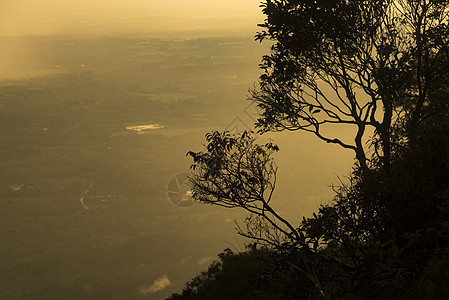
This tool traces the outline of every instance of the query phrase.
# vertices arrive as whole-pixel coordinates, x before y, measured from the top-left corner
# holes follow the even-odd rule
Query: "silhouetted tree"
[[[274,40],[270,55],[263,56],[259,86],[251,92],[251,99],[263,110],[255,126],[262,133],[269,131],[296,130],[310,132],[322,140],[354,151],[357,162],[347,184],[335,187],[336,197],[296,227],[277,213],[270,204],[276,184],[276,166],[271,155],[279,149],[272,142],[260,146],[251,132],[236,134],[214,132],[206,135],[207,147],[204,152],[188,152],[193,158],[191,183],[194,200],[230,208],[239,207],[251,213],[243,228],[238,226],[239,233],[274,251],[273,272],[283,274],[275,278],[287,286],[285,297],[322,298],[337,299],[349,295],[361,298],[384,299],[389,298],[400,299],[421,298],[427,295],[444,295],[440,278],[449,278],[443,271],[449,260],[449,120],[448,106],[449,100],[449,0],[398,0],[394,1],[334,0],[313,1],[299,0],[267,0],[262,5],[266,20],[261,26],[265,29],[256,35],[256,40]],[[354,138],[351,143],[338,136],[338,129],[353,128]]]
[[[255,136],[250,132],[245,132],[233,135],[228,132],[221,133],[216,131],[206,134],[207,146],[205,152],[189,152],[188,155],[192,156],[194,161],[191,167],[193,176],[191,176],[190,181],[194,199],[203,203],[216,205],[228,208],[241,207],[251,213],[246,223],[246,230],[239,228],[239,233],[244,236],[256,239],[271,245],[278,245],[289,240],[300,240],[296,229],[286,220],[279,215],[270,205],[276,184],[276,177],[277,167],[271,155],[280,149],[271,142],[261,145],[257,144]]]
[[[392,130],[398,124],[406,122],[408,126],[415,127],[432,112],[426,109],[430,101],[429,96],[449,70],[448,57],[449,29],[448,1],[434,0],[325,0],[321,1],[269,0],[262,4],[266,20],[261,26],[265,29],[256,35],[257,40],[262,41],[268,39],[276,42],[271,48],[271,54],[264,56],[260,67],[264,72],[260,77],[260,87],[252,92],[251,98],[263,111],[257,125],[261,132],[272,130],[300,130],[314,133],[319,139],[353,150],[362,169],[367,171],[369,159],[377,159],[388,170],[391,160],[392,149],[401,137],[394,136]],[[354,132],[354,142],[345,141],[337,136],[336,130],[350,127]],[[375,157],[369,157],[365,146],[366,134],[373,134]],[[337,129],[332,130],[335,124]]]

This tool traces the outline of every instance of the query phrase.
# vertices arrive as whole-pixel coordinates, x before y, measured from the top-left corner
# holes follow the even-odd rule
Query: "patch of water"
[[[129,126],[126,127],[126,129],[134,132],[138,134],[144,134],[148,132],[150,130],[161,129],[166,127],[164,125],[156,124],[150,124],[148,125]]]

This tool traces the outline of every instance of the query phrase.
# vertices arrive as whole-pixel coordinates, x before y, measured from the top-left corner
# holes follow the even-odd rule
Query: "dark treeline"
[[[449,35],[449,2],[432,0],[368,1],[359,0],[291,1],[266,0],[262,5],[266,19],[255,39],[274,41],[270,54],[263,57],[259,85],[249,96],[263,112],[255,126],[259,132],[291,130],[309,133],[328,143],[332,143],[354,152],[355,164],[348,180],[334,187],[335,196],[329,203],[321,205],[316,213],[294,224],[283,218],[270,206],[276,183],[277,168],[272,155],[280,149],[273,143],[259,144],[252,132],[234,134],[213,132],[206,135],[207,149],[202,152],[188,152],[193,159],[191,183],[194,200],[230,208],[239,206],[250,213],[244,225],[238,226],[238,233],[250,240],[247,251],[238,254],[226,249],[209,268],[187,284],[181,293],[172,295],[170,299],[446,299],[449,295],[449,217],[449,111],[448,107]],[[338,132],[338,128],[352,128],[354,135],[351,143],[329,133]]]

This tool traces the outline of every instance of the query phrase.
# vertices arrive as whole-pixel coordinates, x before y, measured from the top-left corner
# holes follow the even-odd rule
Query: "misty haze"
[[[213,130],[234,132],[253,129],[259,110],[247,100],[249,90],[258,80],[261,57],[269,51],[269,44],[255,42],[256,24],[262,20],[258,1],[230,1],[227,5],[214,1],[191,1],[191,7],[185,3],[158,5],[152,1],[73,1],[67,5],[54,1],[33,2],[23,0],[0,4],[0,153],[0,299],[162,299],[181,289],[185,282],[206,268],[223,249],[244,250],[245,240],[236,235],[234,220],[241,223],[247,214],[237,209],[226,209],[192,202],[190,191],[183,186],[192,161],[186,154],[190,150],[201,151],[205,142],[204,135]],[[308,215],[334,195],[329,186],[349,172],[353,163],[353,153],[319,141],[307,134],[287,133],[267,133],[260,138],[264,141],[271,137],[282,150],[275,156],[279,168],[274,207],[287,218],[295,222]]]

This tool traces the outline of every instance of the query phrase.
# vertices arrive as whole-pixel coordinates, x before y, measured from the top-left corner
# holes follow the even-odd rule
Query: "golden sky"
[[[255,28],[256,23],[262,20],[260,0],[168,0],[32,0],[0,0],[0,35],[37,35],[75,33],[123,33],[135,31],[148,32],[199,30],[233,30]]]

